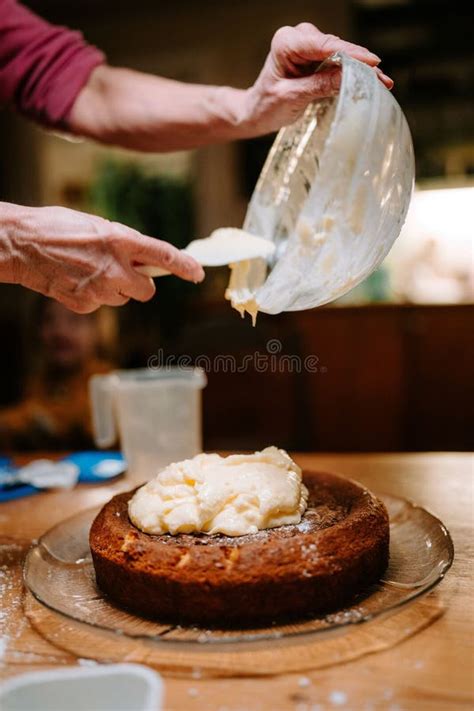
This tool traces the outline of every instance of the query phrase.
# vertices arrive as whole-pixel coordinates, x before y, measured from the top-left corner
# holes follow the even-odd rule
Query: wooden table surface
[[[397,711],[413,709],[427,711],[472,708],[474,700],[473,667],[474,609],[472,547],[474,457],[467,454],[423,454],[358,455],[295,455],[295,459],[304,467],[338,472],[359,480],[370,488],[407,497],[426,507],[441,518],[453,536],[455,548],[455,563],[445,579],[430,595],[438,597],[445,607],[444,614],[424,630],[387,650],[338,665],[303,674],[288,674],[275,677],[226,679],[173,678],[165,676],[165,711],[276,711],[285,710],[304,711],[382,709]],[[103,503],[127,484],[123,481],[110,485],[80,486],[69,492],[49,492],[11,502],[0,504],[0,544],[14,551],[40,535],[49,527],[79,510]],[[46,642],[29,626],[21,607],[21,586],[9,579],[10,569],[6,566],[0,570],[0,670],[3,678],[31,670],[78,663],[75,658]]]

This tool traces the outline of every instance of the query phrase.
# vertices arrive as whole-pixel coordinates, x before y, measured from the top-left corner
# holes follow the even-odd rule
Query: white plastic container
[[[90,390],[95,438],[97,445],[103,448],[112,446],[118,438],[128,465],[127,475],[137,481],[145,481],[156,475],[158,469],[172,462],[192,457],[202,450],[201,390],[206,384],[206,374],[200,369],[175,367],[155,370],[145,369],[117,371],[111,374],[92,376],[90,383]]]
[[[144,666],[132,664],[113,664],[87,667],[69,667],[20,675],[3,683],[0,693],[0,708],[4,711],[159,711],[162,707],[163,685],[160,675]]]

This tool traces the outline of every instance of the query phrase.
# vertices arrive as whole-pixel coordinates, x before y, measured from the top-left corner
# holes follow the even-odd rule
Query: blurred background
[[[313,311],[272,316],[260,315],[255,330],[223,301],[228,269],[210,271],[203,286],[187,285],[172,277],[159,281],[156,298],[146,304],[132,303],[117,311],[104,309],[92,316],[77,316],[20,288],[0,284],[0,447],[7,449],[65,449],[91,446],[86,386],[90,374],[115,368],[146,367],[151,357],[187,355],[192,363],[201,356],[232,355],[240,362],[247,355],[272,353],[282,366],[266,373],[254,365],[234,374],[211,366],[204,396],[204,448],[251,449],[273,444],[295,450],[376,451],[472,449],[474,425],[474,321],[473,317],[474,155],[474,61],[470,4],[457,0],[241,0],[237,4],[207,0],[160,3],[150,0],[75,0],[31,0],[25,3],[48,20],[82,30],[88,40],[105,51],[110,62],[186,81],[247,87],[254,81],[268,51],[272,35],[279,26],[310,20],[322,30],[367,46],[383,58],[383,70],[395,80],[394,93],[405,112],[413,135],[417,164],[417,185],[405,229],[382,268],[336,304]],[[6,110],[0,114],[0,200],[32,205],[58,204],[94,212],[182,246],[220,226],[241,225],[250,196],[273,137],[163,155],[141,155],[71,140],[43,131]],[[287,356],[316,358],[311,369],[285,366]]]

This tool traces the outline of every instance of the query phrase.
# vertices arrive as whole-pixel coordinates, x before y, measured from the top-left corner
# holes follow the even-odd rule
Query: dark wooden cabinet
[[[403,328],[399,312],[376,308],[334,309],[301,313],[296,318],[305,353],[316,353],[325,371],[314,374],[303,372],[308,396],[307,406],[312,438],[305,447],[338,451],[393,450],[399,448],[403,429],[403,402],[405,359]]]
[[[230,313],[222,313],[219,333],[224,336],[224,322],[233,334],[232,339],[216,337],[222,352],[234,354],[237,363],[256,352],[265,356],[276,339],[280,345],[271,369],[259,372],[252,365],[239,374],[212,372],[212,357],[204,400],[205,446],[210,449],[221,447],[249,449],[271,443],[295,449],[335,451],[472,450],[474,440],[474,306],[408,306],[384,305],[352,308],[328,308],[273,317],[262,315],[254,335]],[[300,371],[286,367],[284,357],[296,357],[301,364]],[[207,352],[213,356],[219,349],[207,347]],[[200,352],[206,351],[205,338]],[[312,367],[305,367],[309,357]]]
[[[405,376],[406,384],[404,402],[404,435],[405,449],[418,450],[463,450],[474,449],[474,307],[462,307],[430,307],[409,309],[405,322],[406,335],[405,340],[406,359]]]

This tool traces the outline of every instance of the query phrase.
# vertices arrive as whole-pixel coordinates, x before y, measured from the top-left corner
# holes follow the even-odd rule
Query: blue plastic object
[[[74,464],[79,468],[78,483],[85,483],[89,484],[105,482],[122,474],[126,468],[126,461],[120,452],[86,451],[72,454],[63,459]],[[29,484],[4,485],[0,479],[0,503],[39,493],[42,490]],[[14,473],[18,469],[8,457],[0,456],[0,473]]]

